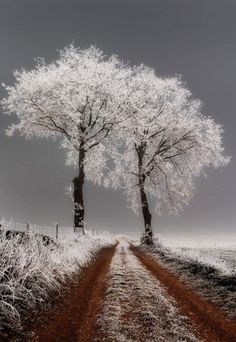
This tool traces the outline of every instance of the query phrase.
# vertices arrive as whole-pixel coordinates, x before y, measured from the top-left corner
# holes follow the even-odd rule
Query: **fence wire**
[[[3,220],[0,222],[1,226],[0,229],[3,230],[7,230],[19,232],[31,232],[37,234],[45,235],[50,237],[54,239],[62,239],[63,237],[67,237],[74,234],[74,227],[64,227],[57,224],[53,226],[45,226],[33,224],[27,223],[29,222],[23,223],[18,223],[13,221],[9,221]]]

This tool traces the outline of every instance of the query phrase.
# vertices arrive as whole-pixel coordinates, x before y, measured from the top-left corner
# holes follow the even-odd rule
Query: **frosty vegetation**
[[[165,243],[163,244],[158,243],[155,247],[147,250],[151,255],[157,258],[158,262],[162,264],[178,276],[180,276],[187,285],[208,299],[209,299],[225,311],[230,319],[235,319],[236,315],[236,261],[235,248],[227,248],[223,249],[218,247],[206,247],[202,248],[196,247],[172,247]]]
[[[124,106],[122,121],[117,127],[116,141],[114,145],[115,152],[113,154],[115,169],[110,175],[113,186],[118,187],[123,184],[129,200],[134,210],[142,209],[145,229],[143,241],[148,244],[152,244],[151,215],[147,195],[156,198],[156,212],[159,213],[163,204],[170,213],[178,214],[184,205],[188,203],[193,194],[195,177],[201,175],[208,166],[213,165],[214,167],[223,166],[228,163],[229,158],[223,156],[222,135],[223,130],[220,125],[216,124],[213,119],[202,115],[201,110],[202,106],[200,101],[192,99],[191,93],[184,85],[180,77],[168,78],[163,79],[155,75],[154,70],[144,66],[133,68],[132,77],[127,86],[128,97]],[[121,139],[117,142],[117,135]]]
[[[83,229],[84,219],[83,185],[85,178],[98,184],[103,183],[107,186],[120,187],[124,189],[134,211],[142,211],[145,229],[143,241],[148,244],[152,244],[152,217],[149,205],[149,197],[156,198],[156,212],[160,213],[161,208],[165,205],[170,213],[178,213],[188,203],[193,194],[195,177],[201,175],[208,166],[225,166],[230,160],[223,155],[222,135],[223,129],[211,118],[203,115],[201,102],[192,98],[192,94],[185,86],[180,77],[164,78],[158,77],[152,69],[145,66],[130,66],[123,63],[115,56],[107,57],[98,49],[94,47],[82,50],[71,45],[60,52],[59,58],[54,62],[47,65],[44,61],[40,60],[35,68],[30,71],[23,70],[15,72],[15,86],[5,86],[8,96],[1,102],[8,113],[17,115],[18,121],[9,128],[8,135],[18,131],[27,138],[38,137],[61,137],[60,145],[67,149],[67,163],[78,168],[78,176],[73,179],[74,187],[73,191],[75,207],[74,227]],[[114,159],[114,168],[107,172],[107,159]]]
[[[84,227],[84,213],[83,186],[85,178],[97,184],[101,183],[104,169],[106,164],[106,140],[113,127],[119,112],[120,98],[120,88],[124,87],[124,75],[127,69],[115,56],[107,57],[100,50],[93,47],[82,50],[71,45],[60,52],[59,58],[54,62],[47,65],[41,58],[34,69],[30,71],[23,70],[14,72],[15,86],[7,86],[8,97],[2,101],[3,106],[7,112],[16,114],[18,118],[18,124],[12,124],[8,131],[9,136],[18,131],[28,139],[35,137],[46,138],[50,137],[54,138],[61,137],[60,145],[67,150],[67,164],[72,165],[78,169],[78,176],[74,178],[74,192],[73,190],[75,208],[74,225],[77,230]]]
[[[99,337],[97,341],[161,341],[177,342],[176,341],[196,342],[200,340],[193,333],[194,329],[189,323],[186,318],[182,316],[178,309],[175,300],[168,295],[157,279],[153,277],[149,271],[144,267],[130,249],[127,242],[121,240],[117,248],[111,264],[108,280],[107,288],[103,305],[97,323],[99,328],[104,335],[104,339]]]
[[[236,259],[235,250],[226,249],[224,250],[220,248],[191,248],[184,247],[180,248],[171,248],[171,252],[177,257],[182,259],[183,261],[190,262],[195,262],[200,264],[206,267],[215,269],[218,273],[224,276],[236,276]]]
[[[10,238],[6,238],[6,232],[0,233],[0,319],[0,323],[1,329],[8,328],[15,330],[21,330],[22,319],[26,319],[30,313],[34,310],[50,301],[50,296],[58,293],[61,289],[62,285],[73,279],[74,275],[79,273],[81,268],[89,262],[101,248],[114,243],[114,238],[101,235],[97,237],[91,237],[87,232],[86,236],[77,238],[74,236],[69,239],[64,239],[60,244],[56,244],[51,241],[48,245],[44,243],[42,237],[31,234],[22,235],[18,234]]]

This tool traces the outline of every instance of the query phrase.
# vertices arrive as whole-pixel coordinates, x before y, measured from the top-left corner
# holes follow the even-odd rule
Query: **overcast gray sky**
[[[57,56],[57,50],[72,42],[83,48],[94,44],[108,54],[116,53],[120,58],[133,64],[144,63],[154,68],[160,76],[181,74],[194,95],[203,101],[205,114],[210,115],[225,127],[224,140],[226,154],[233,156],[229,166],[215,170],[209,169],[207,178],[202,178],[197,181],[197,191],[190,204],[179,217],[170,216],[154,217],[154,230],[162,232],[199,232],[203,234],[218,234],[224,232],[228,237],[235,230],[236,212],[236,160],[235,156],[236,144],[236,112],[236,1],[232,0],[63,0],[0,0],[0,40],[1,44],[0,63],[0,82],[13,83],[12,71],[21,67],[30,68],[34,65],[34,57],[41,56],[50,61]],[[65,186],[70,183],[74,171],[64,165],[65,160],[64,151],[58,149],[54,142],[41,140],[27,141],[17,135],[11,138],[5,136],[4,130],[14,118],[0,114],[0,217],[11,218],[20,222],[28,221],[41,224],[50,224],[59,220],[64,226],[72,223],[72,203],[65,193]],[[87,210],[86,217],[88,224],[95,225],[114,231],[142,230],[142,221],[126,207],[125,198],[121,192],[108,191],[87,183],[85,197]],[[1,88],[0,97],[5,94]]]

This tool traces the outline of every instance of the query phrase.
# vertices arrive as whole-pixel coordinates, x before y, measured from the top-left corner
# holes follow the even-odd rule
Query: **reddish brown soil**
[[[45,316],[41,325],[34,330],[34,337],[28,341],[47,342],[72,342],[79,341],[83,342],[92,341],[96,334],[96,319],[104,293],[106,279],[110,264],[116,246],[102,249],[93,262],[89,266],[84,268],[81,275],[75,283],[61,300],[59,304],[54,307],[52,311],[45,313]]]
[[[157,278],[163,286],[169,295],[175,299],[178,305],[180,312],[190,318],[191,321],[195,324],[200,337],[207,342],[236,342],[236,322],[227,320],[224,313],[213,305],[213,304],[207,301],[187,287],[184,283],[150,256],[131,245],[130,247],[133,252],[147,269],[151,272],[151,274]]]

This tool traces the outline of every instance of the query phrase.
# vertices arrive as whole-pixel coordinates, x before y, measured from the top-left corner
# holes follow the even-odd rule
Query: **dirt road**
[[[46,342],[86,342],[90,341],[121,342],[157,342],[161,341],[172,342],[187,341],[232,342],[236,341],[236,324],[226,320],[222,312],[189,289],[178,279],[149,256],[132,246],[126,241],[122,240],[116,248],[106,248],[101,251],[94,262],[84,270],[82,275],[59,304],[53,311],[47,314],[43,324],[36,329],[34,337],[31,341]]]
[[[93,341],[96,334],[96,319],[102,300],[107,275],[113,254],[115,250],[115,246],[108,248],[103,248],[97,256],[93,263],[87,267],[83,269],[78,279],[67,294],[54,309],[53,311],[45,313],[43,324],[38,327],[34,332],[34,337],[28,341],[47,342],[80,342]]]

